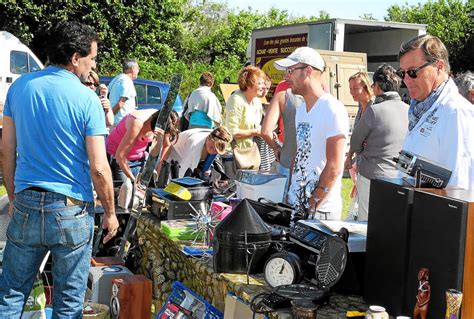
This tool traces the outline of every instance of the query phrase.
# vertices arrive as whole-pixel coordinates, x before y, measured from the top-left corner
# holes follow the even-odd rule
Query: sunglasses
[[[309,66],[301,66],[303,67],[288,68],[284,71],[288,74],[292,74],[295,71],[299,69],[304,69],[308,67]]]
[[[96,87],[97,86],[96,83],[92,82],[83,82],[84,85],[88,86],[92,86]]]
[[[436,61],[436,60],[434,61],[430,61],[417,68],[412,69],[408,70],[404,70],[400,69],[396,71],[396,74],[402,79],[404,79],[406,74],[411,78],[413,79],[417,78],[417,73],[424,68],[435,63]]]
[[[212,137],[221,141],[226,142],[224,143],[229,143],[230,141],[226,138],[222,136],[221,137],[219,132],[214,132],[210,134],[211,136]]]

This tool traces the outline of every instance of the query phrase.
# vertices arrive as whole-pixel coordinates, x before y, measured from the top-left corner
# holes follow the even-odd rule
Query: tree
[[[472,2],[468,1],[464,3],[460,0],[437,0],[411,6],[406,5],[404,6],[394,5],[388,8],[388,15],[384,20],[391,21],[396,21],[414,23],[427,24],[427,33],[434,35],[440,38],[446,46],[450,54],[450,62],[453,71],[474,70],[474,62],[472,53],[473,45],[472,33],[473,31],[473,6]]]
[[[100,68],[108,70],[116,68],[124,57],[131,56],[141,59],[152,59],[160,63],[166,63],[176,58],[176,53],[180,48],[179,42],[182,32],[182,21],[188,0],[156,0],[114,1],[113,6],[109,0],[103,0],[96,2],[85,2],[67,1],[53,2],[46,0],[31,0],[18,2],[0,2],[0,29],[10,31],[24,42],[45,62],[46,58],[43,49],[44,43],[47,39],[47,30],[60,21],[73,20],[91,25],[99,32],[101,57]]]
[[[372,13],[365,13],[358,17],[361,19],[366,20],[376,21],[377,20],[373,15]]]
[[[125,58],[134,58],[138,60],[141,68],[141,77],[167,81],[173,72],[182,72],[185,76],[181,91],[184,96],[197,86],[200,73],[207,70],[214,72],[217,84],[226,77],[230,77],[232,81],[236,81],[238,71],[247,61],[247,47],[253,29],[330,18],[326,12],[320,11],[318,16],[307,17],[291,16],[287,11],[271,8],[265,12],[252,11],[251,9],[235,11],[228,8],[227,4],[215,3],[211,1],[202,1],[202,5],[195,5],[196,1],[186,0],[156,0],[114,1],[110,0],[86,1],[67,1],[26,0],[18,2],[8,1],[0,2],[0,30],[9,31],[30,47],[44,63],[47,58],[43,49],[48,39],[48,29],[60,21],[73,20],[91,25],[99,34],[98,72],[102,75],[113,75],[121,71],[121,61]]]

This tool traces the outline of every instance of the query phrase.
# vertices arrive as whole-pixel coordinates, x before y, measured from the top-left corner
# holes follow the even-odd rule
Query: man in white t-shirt
[[[403,149],[436,163],[452,171],[450,179],[446,188],[474,189],[474,109],[468,101],[460,95],[454,81],[449,77],[450,69],[447,49],[440,39],[431,35],[423,35],[414,38],[402,44],[399,54],[400,68],[397,73],[405,82],[411,98],[410,106],[408,114],[409,122],[409,130],[404,143]]]
[[[289,84],[293,93],[303,96],[305,103],[297,108],[295,119],[297,147],[297,152],[290,169],[290,187],[288,193],[288,201],[296,211],[308,214],[308,218],[341,219],[342,202],[341,195],[341,182],[346,141],[349,128],[347,111],[342,103],[323,90],[321,76],[325,69],[325,62],[316,50],[308,47],[302,47],[295,50],[291,55],[286,58],[275,62],[275,67],[286,71],[285,79]]]
[[[116,126],[125,115],[136,109],[136,97],[137,95],[133,81],[137,78],[139,71],[139,67],[137,61],[133,60],[125,60],[123,64],[123,72],[115,77],[110,83],[108,87],[110,93],[109,98],[110,102],[113,107],[112,109],[114,114],[114,125]]]

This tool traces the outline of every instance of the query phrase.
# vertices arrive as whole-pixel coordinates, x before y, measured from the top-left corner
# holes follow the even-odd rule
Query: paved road
[[[8,209],[8,198],[6,194],[0,198],[0,241],[6,241],[6,230],[9,222]]]

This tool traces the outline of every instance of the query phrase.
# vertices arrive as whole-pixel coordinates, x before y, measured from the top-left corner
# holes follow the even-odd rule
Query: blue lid
[[[183,186],[195,186],[203,184],[206,181],[197,178],[191,177],[184,177],[180,178],[172,179],[171,181]]]

